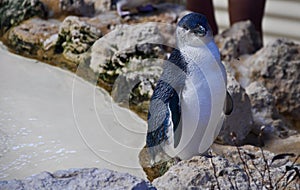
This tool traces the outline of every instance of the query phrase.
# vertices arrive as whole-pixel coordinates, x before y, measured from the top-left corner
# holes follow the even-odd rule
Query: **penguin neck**
[[[215,62],[220,62],[220,55],[219,50],[214,41],[212,39],[211,41],[207,43],[203,43],[203,45],[197,46],[192,46],[180,44],[178,44],[178,48],[179,50],[183,55],[188,62],[190,61],[194,61],[198,62],[199,59],[202,60],[208,59],[208,57],[213,58],[217,61]],[[209,54],[212,56],[207,56]],[[202,63],[204,62],[202,61],[201,61]],[[190,60],[187,60],[188,59]]]

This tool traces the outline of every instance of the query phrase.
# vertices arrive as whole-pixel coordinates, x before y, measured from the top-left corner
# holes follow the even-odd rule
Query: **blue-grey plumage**
[[[171,157],[177,156],[183,159],[187,159],[193,156],[206,151],[211,145],[219,132],[223,122],[224,116],[224,112],[223,108],[226,107],[226,71],[220,60],[220,53],[213,39],[212,32],[205,17],[197,13],[190,13],[182,18],[179,22],[176,29],[176,35],[177,49],[173,50],[168,61],[165,61],[164,70],[151,98],[148,117],[148,129],[146,143],[150,153],[153,163],[164,158],[160,157],[162,151]]]

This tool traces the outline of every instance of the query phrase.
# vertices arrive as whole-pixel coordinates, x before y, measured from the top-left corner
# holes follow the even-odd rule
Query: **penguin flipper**
[[[226,93],[226,99],[225,103],[224,110],[225,115],[229,115],[231,114],[233,110],[233,105],[234,107],[233,102],[233,100],[231,96],[228,92],[227,90]]]
[[[154,92],[151,98],[148,113],[148,121],[147,119],[148,124],[147,137],[146,141],[148,148],[160,145],[161,143],[167,139],[168,123],[168,119],[170,114],[167,102],[168,99],[171,94],[171,90],[168,85],[168,84],[161,80],[159,80],[154,90]]]
[[[177,93],[175,91],[174,93],[171,97],[169,102],[169,106],[171,113],[171,117],[173,125],[174,148],[176,148],[178,145],[180,141],[182,132],[182,128],[180,120],[181,116],[181,110],[179,97]]]
[[[173,87],[169,84],[162,80],[159,80],[155,89],[153,95],[151,99],[150,104],[148,115],[148,124],[147,139],[147,143],[148,147],[156,146],[161,144],[162,142],[171,140],[170,138],[176,129],[179,123],[181,114],[180,112],[179,97],[177,93]]]
[[[169,148],[176,148],[180,142],[182,130],[180,119],[181,119],[181,110],[179,94],[180,94],[184,86],[185,78],[187,70],[187,64],[179,50],[174,49],[171,54],[169,59],[164,64],[164,70],[154,90],[152,97],[151,97],[148,115],[148,128],[146,140],[147,147],[149,148],[151,157],[155,158],[159,151],[164,150],[165,146],[173,146]]]

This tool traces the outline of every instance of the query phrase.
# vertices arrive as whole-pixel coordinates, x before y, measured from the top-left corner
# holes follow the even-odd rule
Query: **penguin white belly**
[[[188,73],[186,78],[185,85],[180,97],[181,110],[182,134],[178,146],[171,151],[166,150],[169,155],[172,152],[182,159],[188,159],[195,155],[205,152],[210,147],[220,130],[221,126],[223,126],[218,123],[223,121],[223,109],[226,96],[226,80],[224,80],[224,73],[218,61],[207,48],[199,50],[200,49],[188,49],[189,55]],[[199,54],[194,53],[191,58],[190,54],[194,51]]]

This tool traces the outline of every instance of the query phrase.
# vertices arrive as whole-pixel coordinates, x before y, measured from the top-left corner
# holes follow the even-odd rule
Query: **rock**
[[[179,162],[178,164],[172,167],[163,176],[158,178],[153,181],[154,186],[159,189],[218,189],[218,184],[219,182],[220,189],[232,189],[231,181],[236,181],[236,189],[247,189],[247,176],[245,172],[242,168],[229,162],[229,161],[223,158],[218,156],[211,159],[203,156],[196,156],[189,160]],[[213,168],[212,162],[214,163],[216,172],[215,173]],[[217,181],[215,176],[219,177],[218,178],[218,182]]]
[[[293,166],[299,169],[300,165],[298,154],[299,150],[296,150],[294,153],[291,148],[291,150],[274,149],[277,153],[275,154],[263,148],[247,145],[238,148],[232,146],[216,145],[220,147],[213,146],[214,150],[218,155],[222,156],[231,162],[243,166],[243,160],[247,164],[250,171],[254,176],[261,175],[257,173],[260,171],[264,171],[267,163],[270,170],[270,175],[274,183],[280,178],[285,171],[285,167]],[[284,141],[284,139],[277,139],[280,141],[273,141],[279,143]],[[284,183],[284,178],[280,181]],[[294,138],[300,137],[296,135]],[[277,143],[277,148],[280,147]],[[255,169],[254,163],[257,167]],[[283,177],[287,177],[287,173],[286,175]],[[265,148],[270,148],[269,146]],[[267,177],[269,176],[264,176]],[[298,180],[299,182],[299,177]]]
[[[150,160],[152,160],[150,157],[149,148],[147,148],[146,146],[140,151],[139,156],[139,162],[148,178],[151,182],[155,179],[162,176],[163,175],[169,170],[169,168],[175,165],[179,162],[181,161],[178,157],[172,158],[168,155],[166,153],[162,152],[159,153],[160,158],[163,158],[159,161],[154,163]]]
[[[23,21],[35,16],[38,16],[44,18],[47,16],[47,12],[43,4],[38,0],[1,0],[0,3],[0,36],[2,35],[12,27],[17,25]]]
[[[61,25],[59,29],[58,42],[57,40],[56,48],[57,52],[63,51],[63,56],[67,59],[75,63],[79,63],[88,56],[86,53],[96,40],[100,38],[102,34],[100,30],[93,26],[89,24],[83,19],[82,20],[78,17],[74,16],[70,16],[65,18]]]
[[[117,14],[115,11],[107,11],[103,13],[101,13],[93,17],[86,20],[87,23],[99,29],[103,34],[104,35],[111,31],[111,30],[115,29],[116,25],[120,25],[121,23],[121,19]]]
[[[8,33],[7,42],[10,47],[19,53],[25,55],[33,56],[34,55],[43,55],[45,50],[50,49],[47,47],[52,45],[49,39],[53,38],[54,41],[59,29],[60,22],[56,20],[43,20],[39,18],[33,18],[23,22],[18,26],[12,28]]]
[[[122,189],[150,189],[154,190],[155,188],[151,186],[149,182],[139,178],[126,173],[120,173],[106,169],[88,168],[86,169],[73,169],[57,171],[53,173],[47,172],[43,172],[39,174],[26,178],[23,180],[18,180],[0,181],[0,189],[5,190],[12,190],[16,189],[20,190],[31,189],[51,189],[55,190],[66,189]]]
[[[291,41],[284,39],[277,39],[267,45],[255,54],[247,59],[239,65],[236,65],[237,70],[242,67],[248,67],[248,70],[243,70],[243,73],[240,74],[240,80],[246,82],[242,85],[248,86],[250,82],[254,81],[258,81],[262,83],[275,98],[276,106],[280,113],[291,122],[292,122],[295,127],[300,127],[300,87],[299,89],[300,81],[300,73],[298,72],[300,69],[300,45],[296,44]]]
[[[125,106],[128,107],[136,106],[140,109],[136,111],[138,111],[140,116],[143,116],[146,120],[146,116],[148,111],[149,101],[153,93],[156,84],[162,72],[162,60],[152,59],[145,59],[141,60],[134,58],[129,61],[127,68],[126,66],[127,71],[121,73],[115,81],[113,87],[111,94],[115,102],[120,103]]]
[[[241,145],[239,144],[244,144],[247,136],[253,128],[253,121],[251,109],[251,104],[249,98],[244,89],[228,71],[227,74],[227,90],[231,96],[233,101],[233,110],[231,114],[225,118],[222,128],[218,136],[217,140],[223,144],[228,144],[232,145],[236,144]],[[236,135],[236,139],[234,143],[231,135],[232,131]]]
[[[268,91],[261,83],[257,82],[253,82],[248,86],[246,88],[246,92],[250,99],[252,108],[252,112],[254,123],[254,129],[258,135],[260,132],[261,126],[265,126],[264,132],[270,133],[280,137],[285,137],[290,136],[293,132],[289,129],[289,125],[279,113],[277,109],[275,104],[275,100],[274,96],[270,93]]]
[[[127,25],[120,25],[114,30],[98,40],[92,47],[90,68],[95,72],[99,74],[101,80],[108,84],[113,84],[116,78],[122,73],[127,72],[129,64],[133,58],[140,60],[144,59],[165,57],[160,45],[155,44],[161,44],[164,40],[160,34],[159,30],[155,23],[144,23],[140,24],[131,26]]]
[[[225,158],[220,156],[213,156],[210,158],[203,156],[196,156],[189,160],[179,162],[178,164],[170,168],[168,172],[163,176],[154,180],[152,184],[159,189],[265,189],[272,188],[281,189],[286,186],[289,189],[300,189],[299,181],[299,177],[294,179],[290,184],[286,185],[286,179],[292,179],[287,176],[297,176],[296,171],[300,167],[292,164],[289,160],[289,156],[286,156],[280,159],[274,159],[275,155],[265,150],[263,158],[262,153],[258,148],[251,146],[240,147],[238,152],[236,147],[226,148],[221,149]],[[292,168],[296,168],[295,171],[291,170],[287,171],[289,166]],[[270,173],[266,172],[266,163],[268,166]],[[264,158],[266,158],[267,162],[265,162]],[[247,167],[242,163],[246,163]]]
[[[268,141],[265,142],[265,144],[264,149],[265,149],[277,154],[280,154],[288,152],[294,153],[298,155],[300,155],[300,134],[295,134],[297,135],[292,135],[286,138],[273,138]],[[300,164],[300,160],[299,159],[297,163]]]
[[[156,23],[158,28],[159,28],[160,34],[164,39],[163,44],[169,47],[171,47],[175,48],[176,46],[175,37],[175,33],[176,25],[179,20],[186,11],[185,7],[178,4],[166,3],[161,3],[155,5],[156,10],[152,12],[146,13],[148,14],[138,14],[125,17],[122,21],[132,25],[132,24],[136,24],[154,22]]]
[[[163,23],[151,23],[144,23],[128,25],[119,25],[112,31],[108,33],[97,41],[92,47],[90,67],[96,74],[99,79],[101,86],[107,90],[112,92],[112,96],[114,100],[124,106],[133,110],[141,117],[146,120],[150,99],[157,81],[162,71],[162,62],[167,58],[168,52],[174,45],[174,39],[170,38],[170,33],[173,34],[175,28],[174,25]]]
[[[224,31],[220,34],[215,37],[216,44],[218,45],[222,59],[226,61],[230,61],[237,58],[242,55],[247,54],[252,54],[262,47],[262,41],[260,37],[258,32],[255,29],[254,25],[249,21],[244,21],[236,23],[232,26],[232,27]]]

